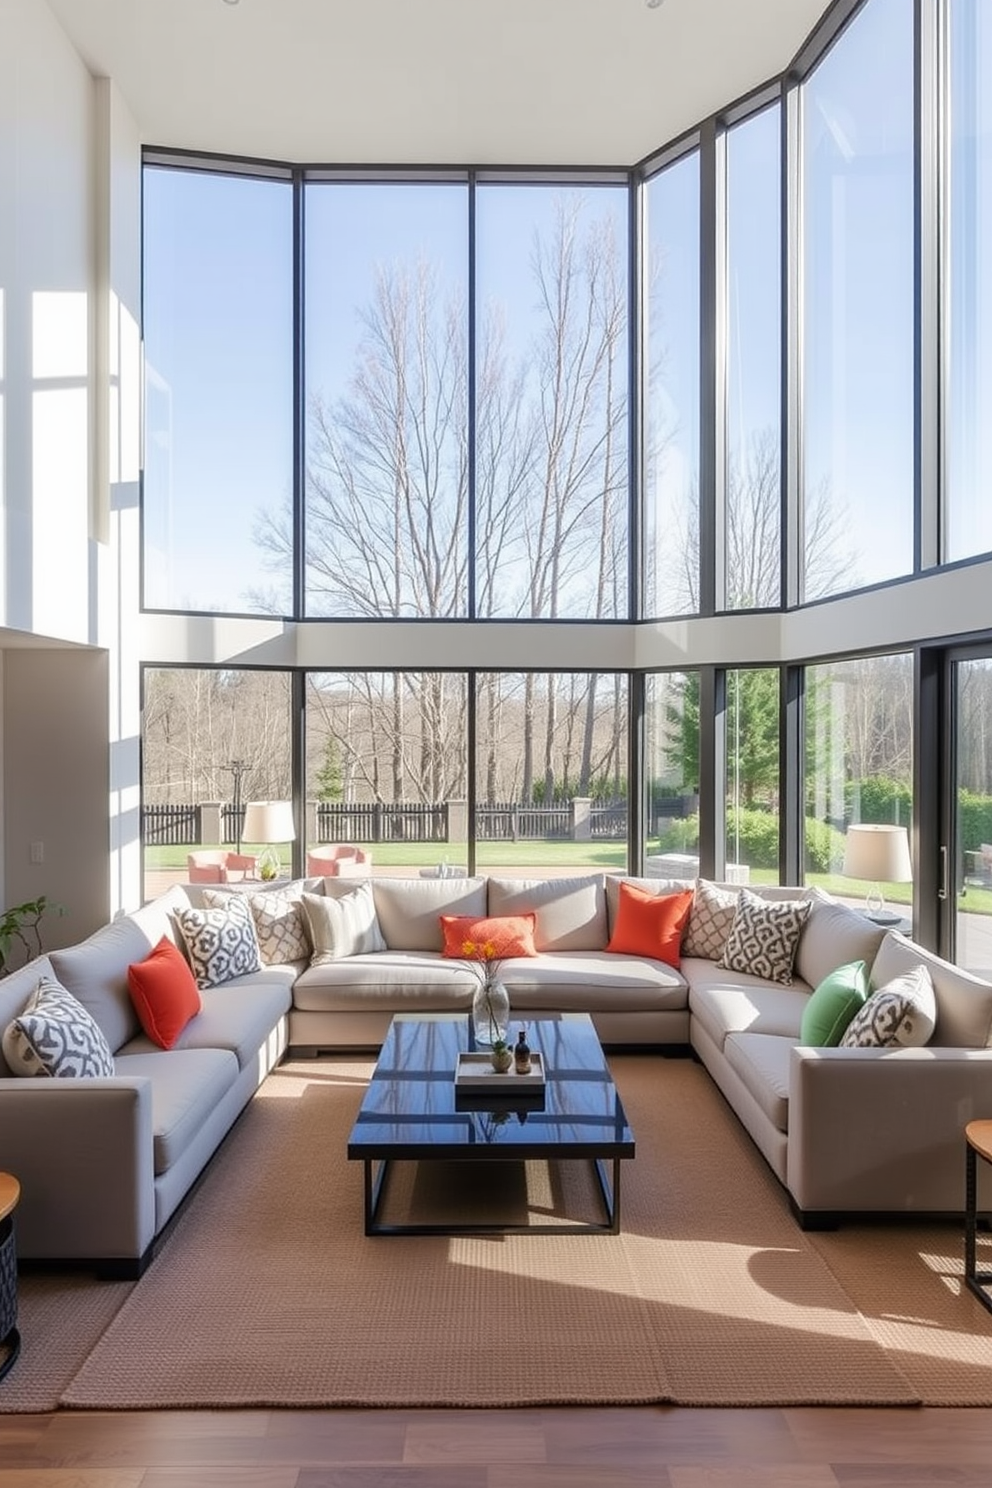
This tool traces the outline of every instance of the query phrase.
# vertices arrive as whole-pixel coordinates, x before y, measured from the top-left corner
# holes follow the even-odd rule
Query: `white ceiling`
[[[311,163],[356,163],[629,165],[785,68],[828,5],[826,0],[665,0],[655,9],[642,0],[237,0],[48,0],[48,5],[94,74],[113,78],[137,121],[144,143]]]

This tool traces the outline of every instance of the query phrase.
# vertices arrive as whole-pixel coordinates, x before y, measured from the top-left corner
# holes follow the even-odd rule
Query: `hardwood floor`
[[[737,1410],[641,1407],[626,1409],[534,1409],[495,1411],[285,1411],[108,1413],[69,1412],[35,1416],[0,1416],[0,1488],[650,1488],[930,1488],[987,1488],[992,1480],[992,1412],[982,1409],[840,1409],[794,1408]]]

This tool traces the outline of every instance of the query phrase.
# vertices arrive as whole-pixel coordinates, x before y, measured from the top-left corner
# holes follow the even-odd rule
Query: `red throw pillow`
[[[504,959],[510,957],[533,957],[538,954],[534,941],[536,913],[531,912],[512,916],[490,917],[439,915],[444,941],[444,957],[466,959]]]
[[[142,1027],[147,1036],[164,1049],[172,1048],[185,1026],[202,1008],[202,998],[192,971],[182,952],[164,935],[144,961],[129,965],[127,974],[130,995]]]
[[[663,894],[655,894],[623,881],[619,887],[618,909],[612,935],[607,948],[608,952],[647,956],[679,968],[682,931],[688,919],[694,897],[693,890]]]

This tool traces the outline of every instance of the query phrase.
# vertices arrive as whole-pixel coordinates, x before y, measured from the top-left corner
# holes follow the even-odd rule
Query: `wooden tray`
[[[531,1071],[526,1074],[518,1074],[513,1067],[507,1073],[499,1073],[492,1069],[490,1053],[474,1051],[459,1053],[455,1074],[456,1089],[460,1091],[484,1091],[509,1096],[543,1090],[546,1082],[543,1060],[540,1052],[531,1052]]]

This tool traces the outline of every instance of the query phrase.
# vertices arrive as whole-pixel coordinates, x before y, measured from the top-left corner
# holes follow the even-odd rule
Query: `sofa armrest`
[[[140,1260],[155,1237],[155,1211],[151,1080],[145,1077],[31,1079],[0,1077],[0,1169],[11,1172],[20,1182],[21,1196],[15,1219],[18,1253],[23,1259],[98,1260]]]
[[[992,1049],[921,1048],[917,1049],[817,1049],[798,1046],[791,1051],[788,1127],[787,1186],[797,1208],[804,1213],[904,1211],[922,1213],[962,1213],[964,1208],[965,1125],[974,1118],[992,1117]],[[992,1208],[992,1183],[979,1196],[981,1208]]]

